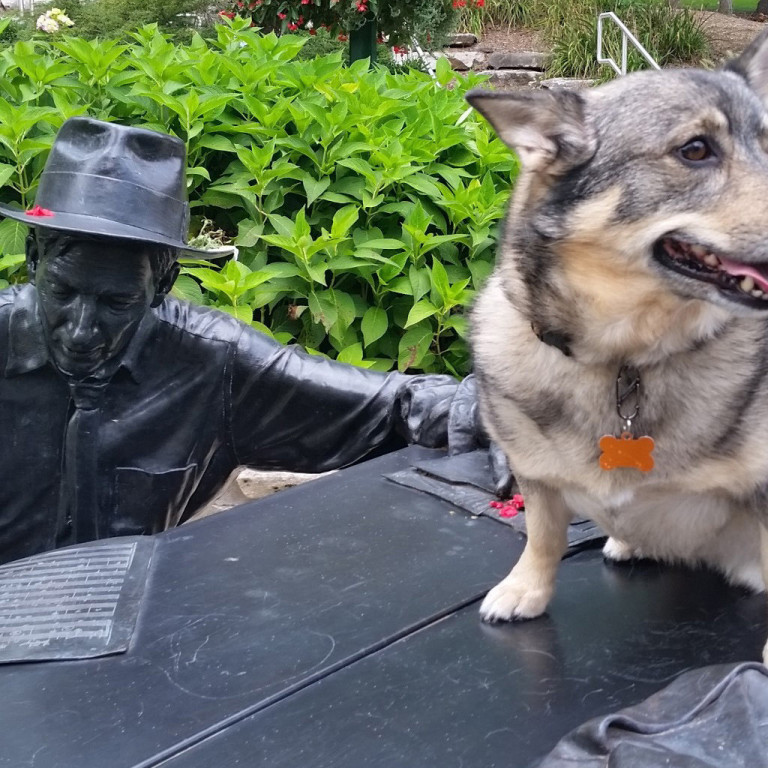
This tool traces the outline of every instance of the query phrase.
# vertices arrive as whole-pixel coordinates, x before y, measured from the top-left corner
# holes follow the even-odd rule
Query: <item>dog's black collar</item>
[[[568,334],[552,330],[544,331],[532,322],[531,326],[534,333],[542,342],[557,349],[567,357],[572,356],[570,345],[571,339]]]

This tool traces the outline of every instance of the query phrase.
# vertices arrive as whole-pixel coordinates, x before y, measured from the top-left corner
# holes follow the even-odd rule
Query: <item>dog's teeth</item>
[[[755,289],[751,291],[751,295],[756,298],[761,298],[765,295],[762,290],[759,289]]]
[[[692,254],[698,258],[702,258],[707,254],[707,250],[703,246],[694,244],[687,247]]]
[[[705,264],[711,267],[717,267],[720,263],[718,258],[714,254],[710,253],[706,253],[703,258]]]
[[[742,291],[749,293],[755,288],[755,284],[753,278],[750,276],[746,276],[740,281],[739,286]]]

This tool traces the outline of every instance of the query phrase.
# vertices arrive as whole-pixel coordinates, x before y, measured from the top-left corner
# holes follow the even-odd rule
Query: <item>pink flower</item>
[[[29,216],[40,217],[51,217],[55,215],[53,211],[43,208],[39,205],[35,205],[32,209],[25,211],[25,215]]]

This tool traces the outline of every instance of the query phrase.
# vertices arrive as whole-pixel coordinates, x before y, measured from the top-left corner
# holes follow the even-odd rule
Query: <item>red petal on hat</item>
[[[29,216],[42,217],[51,217],[55,215],[53,211],[45,209],[38,205],[35,205],[32,209],[25,211],[25,215]]]

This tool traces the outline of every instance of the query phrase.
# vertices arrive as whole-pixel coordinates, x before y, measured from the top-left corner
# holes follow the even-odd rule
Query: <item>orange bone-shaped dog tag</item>
[[[644,472],[652,470],[654,466],[654,460],[652,453],[654,446],[653,438],[646,436],[635,438],[628,432],[623,432],[619,438],[608,434],[599,440],[599,446],[602,451],[599,461],[600,467],[605,470],[611,470],[617,468],[634,468]]]

